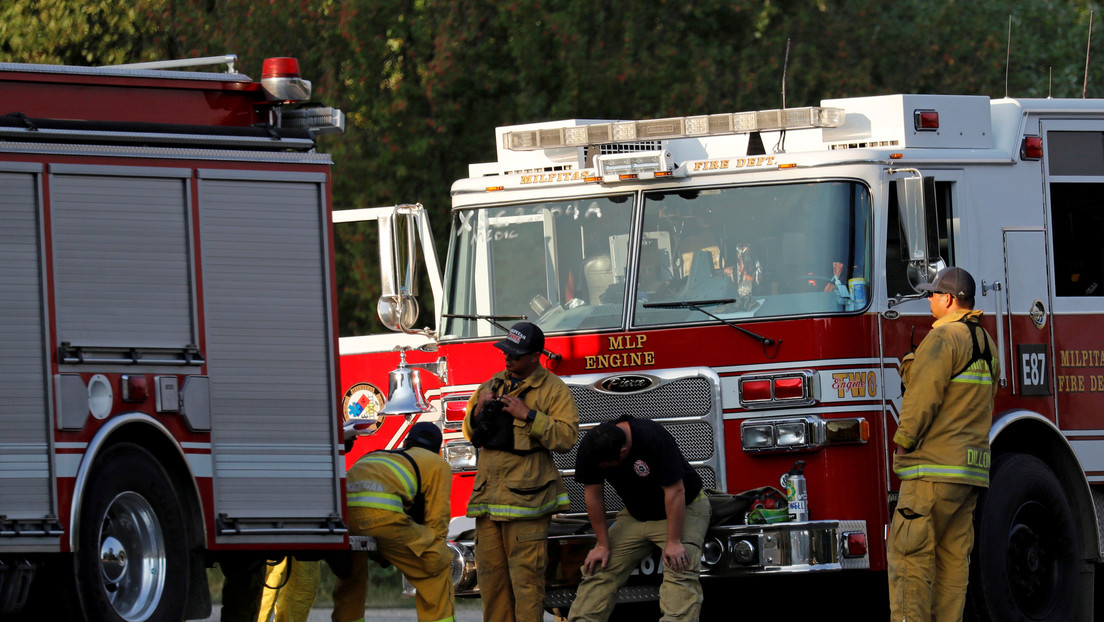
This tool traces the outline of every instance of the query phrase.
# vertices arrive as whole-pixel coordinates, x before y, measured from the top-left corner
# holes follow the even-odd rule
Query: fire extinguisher
[[[806,481],[803,473],[805,462],[800,460],[795,462],[791,470],[781,476],[781,483],[784,489],[788,503],[788,513],[792,521],[799,522],[809,521],[808,508],[808,499]]]

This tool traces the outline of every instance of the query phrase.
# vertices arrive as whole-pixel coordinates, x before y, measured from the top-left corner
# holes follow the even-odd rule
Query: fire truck
[[[458,594],[476,587],[464,513],[478,452],[460,433],[466,401],[478,384],[502,368],[502,356],[492,345],[512,323],[526,317],[547,335],[548,366],[570,386],[579,408],[582,431],[626,413],[665,425],[708,487],[733,493],[772,485],[802,460],[807,486],[807,520],[713,527],[702,551],[707,604],[711,586],[759,576],[783,586],[804,576],[885,579],[886,535],[900,483],[890,468],[902,395],[900,363],[931,328],[930,306],[917,289],[945,265],[964,267],[975,277],[984,326],[996,340],[1001,369],[991,433],[992,479],[977,508],[968,610],[976,619],[1092,619],[1094,573],[1101,558],[1101,504],[1104,500],[1104,225],[1104,101],[909,94],[826,100],[815,106],[636,121],[573,120],[498,127],[496,162],[476,164],[452,188],[451,228],[442,279],[433,281],[435,325],[415,330],[417,302],[409,276],[426,216],[419,205],[381,211],[381,254],[396,285],[380,308],[389,324],[404,335],[399,354],[358,337],[341,342],[341,370],[346,403],[371,402],[371,408],[346,412],[354,417],[386,410],[390,383],[407,403],[374,420],[378,445],[394,445],[415,418],[439,420],[447,435],[444,453],[453,465]],[[582,487],[573,481],[575,452],[555,456],[573,503],[560,522],[575,526],[549,543],[563,567],[549,573],[548,607],[568,607],[580,557],[567,553],[585,519]],[[426,250],[430,272],[437,270],[435,253]],[[378,372],[400,365],[389,381]],[[606,508],[621,507],[612,493]]]
[[[317,135],[343,129],[342,112],[306,103],[311,89],[293,58],[267,59],[260,82],[234,70],[234,55],[213,58],[111,67],[0,64],[0,87],[6,107],[0,121],[0,527],[0,618],[21,611],[53,615],[73,596],[71,619],[140,621],[208,617],[211,607],[206,568],[219,561],[284,552],[349,548],[344,509],[344,468],[338,418],[330,157],[317,151]]]

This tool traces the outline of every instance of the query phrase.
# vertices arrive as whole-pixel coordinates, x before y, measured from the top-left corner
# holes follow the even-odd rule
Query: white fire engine
[[[459,433],[465,401],[476,386],[502,366],[493,344],[511,323],[525,316],[545,330],[552,369],[572,387],[584,429],[626,413],[666,424],[708,487],[736,492],[774,484],[801,459],[808,487],[808,521],[716,527],[704,547],[704,570],[714,583],[751,575],[775,575],[778,582],[817,571],[858,578],[886,569],[885,534],[899,485],[890,467],[900,399],[899,360],[925,335],[933,318],[915,287],[945,265],[963,266],[975,276],[985,326],[997,341],[1002,372],[991,435],[993,457],[991,485],[979,504],[969,610],[979,619],[1092,619],[1094,570],[1101,557],[1100,507],[1104,499],[1104,173],[1104,100],[992,100],[979,96],[895,95],[823,101],[814,107],[640,121],[575,120],[498,128],[498,161],[470,166],[470,177],[454,183],[451,232],[434,330],[421,330],[422,348],[405,353],[405,360],[448,368],[447,380],[420,373],[431,409],[421,417],[441,418],[455,475],[454,532],[471,528],[463,517],[475,464],[475,450]],[[342,343],[343,390],[386,384],[377,370],[391,368],[398,358],[353,339]],[[584,511],[582,488],[573,481],[574,452],[557,457],[578,519]],[[574,568],[562,567],[549,591],[549,608],[569,604]],[[384,417],[376,444],[395,444],[410,418]],[[410,328],[409,296],[400,294],[384,307],[399,328]],[[462,591],[475,587],[468,551],[462,551]],[[398,221],[423,217],[417,209],[402,208]],[[395,251],[391,237],[383,237],[386,255]],[[565,559],[569,538],[556,540]]]
[[[208,617],[211,607],[205,567],[235,555],[349,547],[344,520],[344,471],[338,427],[329,155],[316,152],[316,134],[343,128],[340,110],[295,105],[310,97],[310,83],[301,79],[295,58],[268,59],[260,83],[233,70],[234,57],[97,68],[0,63],[0,84],[6,115],[0,118],[0,499],[0,618],[28,605],[56,617],[61,602],[76,594],[73,613],[94,620],[166,620]],[[228,63],[228,72],[174,68]]]

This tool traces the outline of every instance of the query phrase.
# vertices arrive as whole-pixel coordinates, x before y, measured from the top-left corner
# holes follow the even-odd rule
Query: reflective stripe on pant
[[[616,601],[616,593],[642,561],[658,547],[663,551],[667,538],[667,520],[637,521],[625,510],[621,510],[609,530],[610,558],[605,570],[600,570],[584,578],[577,591],[576,598],[571,606],[569,619],[573,622],[606,622]],[[685,509],[682,542],[691,561],[691,569],[686,572],[675,572],[664,565],[662,583],[660,587],[660,607],[663,614],[661,621],[698,621],[703,596],[699,579],[701,560],[701,550],[710,519],[710,506],[707,496],[701,495]]]
[[[350,532],[354,535],[370,535],[376,539],[378,554],[399,569],[416,590],[416,608],[418,622],[454,622],[454,595],[451,572],[452,553],[443,540],[435,539],[425,548],[412,549],[412,543],[425,542],[425,533],[429,528],[414,522],[405,515],[377,509],[349,508]],[[334,606],[332,618],[335,622],[351,622],[364,619],[368,569],[368,553],[353,552],[350,559],[351,565],[347,576],[338,576],[333,592]],[[379,519],[381,513],[385,513],[384,517],[394,519],[381,523],[368,517]],[[373,526],[366,530],[362,525],[369,521]]]
[[[542,622],[545,591],[545,572],[547,565],[547,540],[551,517],[546,516],[527,520],[496,521],[486,517],[477,517],[475,552],[477,568],[477,578],[483,606],[483,619],[489,622]]]
[[[891,621],[954,622],[962,620],[969,572],[969,557],[973,547],[973,513],[980,488],[974,486],[917,480],[906,480],[902,482],[898,505],[891,523],[888,548]]]
[[[268,622],[271,616],[274,622],[304,622],[308,619],[310,611],[313,606],[320,581],[320,561],[300,561],[293,558],[286,558],[277,564],[267,566],[264,589],[262,594],[260,612],[256,622]],[[288,559],[292,560],[290,574],[287,573]]]

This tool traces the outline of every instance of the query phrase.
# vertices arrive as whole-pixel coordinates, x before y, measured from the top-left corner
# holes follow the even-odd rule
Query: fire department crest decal
[[[383,394],[374,384],[363,382],[352,385],[345,394],[342,401],[342,407],[346,419],[357,418],[374,418],[384,403]]]
[[[645,461],[641,460],[637,460],[633,466],[634,472],[640,477],[647,477],[650,473],[650,469],[648,465]]]

